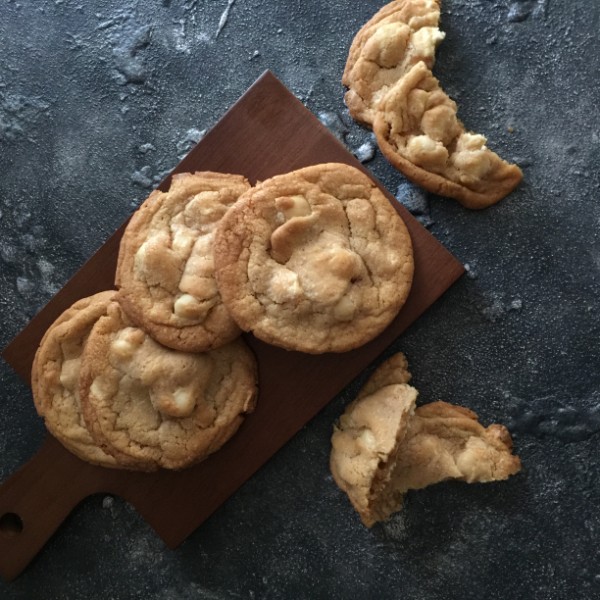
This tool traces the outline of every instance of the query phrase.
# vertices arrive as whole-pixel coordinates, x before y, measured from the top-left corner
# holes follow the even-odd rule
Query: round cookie
[[[404,223],[375,183],[359,170],[345,164],[329,163],[312,166],[266,180],[244,194],[219,223],[215,238],[215,273],[224,303],[240,327],[266,342],[288,349],[310,353],[341,352],[360,346],[378,335],[395,317],[406,300],[411,286],[414,267],[410,236]]]
[[[43,417],[48,431],[76,456],[88,462],[109,467],[119,466],[115,457],[104,452],[96,443],[87,429],[81,411],[79,395],[79,374],[81,357],[85,343],[94,324],[106,311],[108,305],[117,293],[113,291],[106,291],[78,301],[59,316],[46,332],[36,353],[32,367],[32,388],[34,403],[38,414]]]
[[[436,47],[446,35],[438,29],[440,14],[439,0],[396,0],[381,8],[359,31],[352,42],[342,79],[342,84],[349,88],[345,95],[345,102],[353,118],[368,126],[372,126],[378,105],[385,94],[413,65],[423,60],[429,67],[433,67]]]
[[[409,179],[431,192],[456,199],[467,208],[483,209],[497,202],[513,190],[522,179],[522,173],[518,166],[506,162],[486,146],[486,140],[483,136],[467,132],[457,117],[457,106],[445,93],[425,63],[420,62],[415,65],[388,91],[376,112],[373,128],[379,147],[388,160]]]
[[[128,320],[116,301],[108,306],[107,314],[98,320],[88,339],[82,359],[80,382],[80,393],[84,417],[92,434],[107,452],[127,455],[138,469],[151,471],[159,468],[180,469],[198,462],[221,447],[238,429],[246,415],[254,410],[257,391],[257,376],[254,356],[240,338],[207,353],[186,353],[163,347]]]
[[[178,350],[198,352],[208,350],[229,342],[241,333],[223,305],[213,275],[213,236],[217,224],[227,210],[250,185],[243,176],[209,172],[175,174],[168,192],[154,191],[133,215],[121,240],[115,283],[120,289],[118,299],[130,319],[164,345]]]

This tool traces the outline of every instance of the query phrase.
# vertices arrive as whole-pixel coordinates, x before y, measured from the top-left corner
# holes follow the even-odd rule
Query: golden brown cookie
[[[431,192],[456,199],[470,209],[482,209],[495,203],[512,191],[522,179],[522,173],[518,166],[507,163],[487,147],[484,136],[467,132],[456,116],[457,110],[456,104],[445,93],[425,63],[421,62],[415,65],[388,91],[377,109],[373,127],[379,147],[388,160],[409,179]]]
[[[396,316],[406,299],[411,286],[414,267],[411,242],[406,226],[375,183],[359,170],[344,164],[328,163],[313,166],[271,178],[245,193],[220,222],[215,238],[215,272],[223,300],[240,327],[266,342],[291,350],[315,353],[347,351],[365,343],[381,332]]]
[[[502,425],[494,424],[486,428],[479,423],[476,414],[468,409],[443,402],[435,402],[415,408],[418,391],[406,383],[410,377],[403,355],[397,355],[381,365],[366,385],[367,393],[361,392],[356,400],[349,405],[334,428],[330,465],[333,478],[341,489],[346,492],[365,525],[369,527],[378,521],[384,520],[401,508],[404,494],[410,489],[418,489],[449,479],[461,480],[470,483],[503,480],[518,472],[521,467],[520,459],[512,453],[512,441],[508,430]]]
[[[83,414],[89,429],[106,452],[127,455],[131,461],[128,467],[141,470],[153,470],[159,468],[180,469],[198,462],[217,450],[236,432],[247,414],[254,410],[257,390],[257,376],[254,356],[240,338],[207,353],[187,353],[170,349],[161,345],[127,319],[116,301],[108,305],[107,314],[98,320],[87,341],[81,363],[80,392]]]
[[[444,33],[438,29],[440,14],[439,0],[398,0],[387,4],[374,15],[359,31],[352,42],[342,79],[342,83],[349,88],[345,96],[345,101],[353,118],[372,127],[377,107],[387,90],[392,86],[417,62],[424,61],[430,68],[433,66],[436,46],[444,39]]]
[[[32,368],[32,388],[34,403],[38,414],[43,418],[48,431],[70,451],[85,461],[104,466],[117,467],[117,461],[114,456],[105,453],[96,443],[88,431],[82,416],[79,395],[79,374],[81,357],[85,343],[94,324],[105,312],[116,292],[106,291],[78,301],[63,313],[58,318],[47,330],[36,353]]]
[[[183,351],[204,351],[226,343],[241,333],[222,303],[213,274],[213,236],[217,224],[227,210],[250,185],[243,176],[208,172],[174,175],[169,191],[165,193],[158,191],[153,192],[134,214],[128,224],[121,242],[115,283],[120,288],[119,301],[132,321],[166,346]]]

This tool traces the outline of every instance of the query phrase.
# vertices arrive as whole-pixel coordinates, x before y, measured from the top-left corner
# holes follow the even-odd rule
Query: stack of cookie
[[[119,291],[106,291],[73,304],[46,332],[34,360],[32,383],[35,404],[51,433],[80,458],[99,465],[150,471],[159,468],[179,469],[197,463],[227,442],[256,403],[257,379],[255,359],[240,337],[242,331],[253,332],[258,338],[286,349],[313,353],[350,351],[375,337],[394,319],[408,296],[414,269],[410,237],[404,224],[377,186],[362,172],[343,164],[321,164],[278,176],[252,187],[243,176],[208,172],[174,175],[169,192],[154,191],[132,216],[121,241],[115,281]]]
[[[212,241],[216,225],[225,212],[250,185],[242,176],[210,173],[176,176],[168,193],[155,191],[133,216],[122,238],[116,278],[120,292],[107,291],[79,301],[59,317],[46,333],[35,356],[32,374],[32,386],[35,405],[51,433],[80,458],[104,466],[150,471],[158,468],[179,469],[195,464],[222,446],[238,429],[246,415],[254,409],[257,392],[257,369],[253,354],[240,338],[240,331],[222,305],[214,281],[212,263]]]
[[[522,173],[518,166],[507,163],[487,147],[484,136],[467,132],[457,117],[457,106],[445,93],[431,72],[436,46],[444,39],[444,33],[439,30],[440,0],[395,0],[382,8],[364,25],[353,40],[341,83],[349,88],[344,98],[353,118],[373,129],[379,146],[386,158],[410,180],[431,192],[456,199],[470,209],[481,209],[495,203],[512,191],[522,179]]]

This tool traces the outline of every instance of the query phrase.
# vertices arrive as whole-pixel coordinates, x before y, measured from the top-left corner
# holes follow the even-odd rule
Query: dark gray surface
[[[449,200],[426,196],[403,180],[377,152],[368,167],[418,212],[432,233],[468,266],[468,274],[390,349],[406,351],[422,401],[442,399],[472,407],[484,420],[508,423],[525,469],[506,483],[484,485],[442,484],[409,496],[404,510],[387,524],[365,529],[331,479],[327,466],[331,425],[365,377],[357,379],[177,550],[169,551],[137,514],[117,498],[91,497],[77,509],[24,574],[11,584],[0,582],[0,598],[30,599],[127,598],[462,598],[592,599],[600,596],[600,496],[598,448],[600,425],[599,269],[600,179],[599,4],[589,0],[444,0],[442,26],[447,35],[438,52],[435,74],[459,105],[459,115],[469,128],[488,135],[491,147],[523,166],[526,180],[509,198],[485,212],[470,212]],[[111,233],[147,193],[267,67],[365,159],[372,153],[370,133],[351,123],[344,108],[340,78],[350,41],[360,26],[384,2],[360,1],[95,0],[2,1],[0,10],[0,346],[10,340]],[[0,362],[0,481],[6,478],[35,452],[44,434],[28,390],[5,363]]]

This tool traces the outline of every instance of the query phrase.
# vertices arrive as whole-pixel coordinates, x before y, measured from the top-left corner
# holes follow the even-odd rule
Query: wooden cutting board
[[[256,411],[248,417],[238,433],[220,450],[199,465],[181,472],[134,473],[94,467],[74,457],[49,435],[35,456],[0,486],[0,575],[8,580],[18,576],[70,512],[85,497],[100,492],[119,495],[133,505],[171,548],[176,547],[393,341],[463,273],[463,266],[448,252],[384,189],[388,198],[406,222],[412,238],[415,260],[415,276],[411,293],[399,316],[379,337],[363,347],[344,354],[306,355],[271,347],[247,335],[247,340],[257,356],[259,367],[259,397]],[[271,73],[267,70],[172,172],[211,170],[243,174],[252,182],[312,164],[333,161],[347,163],[368,172],[344,147]],[[122,226],[7,347],[2,355],[21,377],[29,382],[32,361],[42,335],[58,315],[78,299],[112,287]],[[168,189],[170,176],[159,185],[162,190]]]

